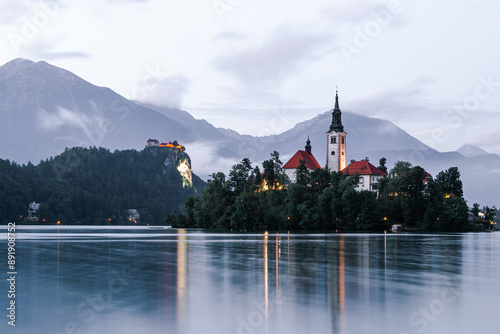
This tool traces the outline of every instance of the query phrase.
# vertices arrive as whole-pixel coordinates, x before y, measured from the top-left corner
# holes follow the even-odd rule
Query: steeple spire
[[[311,143],[309,137],[309,135],[306,143],[305,150],[308,154],[312,154],[312,148]]]
[[[337,85],[335,100],[335,106],[332,112],[332,123],[330,126],[330,131],[334,131],[339,133],[344,131],[344,128],[341,121],[341,114],[342,114],[339,106],[338,97],[338,87]]]
[[[338,111],[337,110],[340,112],[339,104],[338,99],[338,87],[337,85],[336,91],[335,104],[334,111]]]

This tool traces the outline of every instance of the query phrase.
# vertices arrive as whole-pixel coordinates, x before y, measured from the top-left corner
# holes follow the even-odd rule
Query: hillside
[[[41,162],[36,166],[30,164],[21,166],[6,160],[0,160],[0,222],[18,221],[20,216],[26,216],[29,203],[34,201],[41,204],[39,211],[40,220],[45,219],[45,224],[53,224],[58,220],[65,224],[117,224],[128,223],[126,209],[138,209],[143,223],[162,224],[166,214],[181,213],[184,209],[184,204],[188,197],[201,192],[205,183],[190,171],[191,162],[188,155],[175,148],[151,147],[141,151],[131,150],[111,152],[102,148],[72,148],[53,158]]]

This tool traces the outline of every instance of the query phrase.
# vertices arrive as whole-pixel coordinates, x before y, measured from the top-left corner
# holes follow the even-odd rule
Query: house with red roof
[[[310,140],[309,141],[309,137],[306,143],[305,151],[299,149],[295,154],[283,167],[286,174],[293,183],[296,179],[296,169],[300,164],[300,160],[305,160],[305,165],[309,171],[317,169],[321,169],[321,167],[312,153],[312,148]]]
[[[378,195],[379,194],[378,183],[380,179],[385,177],[387,174],[373,165],[367,161],[355,161],[341,171],[345,175],[353,175],[357,172],[360,176],[360,180],[356,188],[357,191],[365,190],[374,192]]]

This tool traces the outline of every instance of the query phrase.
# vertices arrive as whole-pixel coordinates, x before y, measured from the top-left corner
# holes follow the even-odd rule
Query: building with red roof
[[[295,175],[297,167],[300,165],[300,160],[304,160],[306,168],[310,171],[317,169],[321,169],[321,167],[312,153],[312,148],[310,140],[309,141],[309,137],[306,143],[305,151],[301,150],[297,151],[293,157],[283,166],[284,171],[291,181],[296,181],[296,175]]]
[[[360,180],[355,189],[359,191],[365,190],[374,192],[378,194],[378,183],[380,179],[385,177],[387,174],[373,165],[367,161],[355,161],[341,171],[345,175],[353,175],[357,172],[360,176]]]

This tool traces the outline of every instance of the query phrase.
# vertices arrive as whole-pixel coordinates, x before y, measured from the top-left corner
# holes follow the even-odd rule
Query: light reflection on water
[[[468,333],[497,333],[496,313],[500,304],[497,280],[500,264],[494,250],[500,248],[498,233],[421,235],[393,234],[348,234],[228,233],[188,230],[111,227],[24,227],[17,230],[17,320],[16,333],[310,333]],[[0,252],[6,260],[6,232],[2,228],[0,238]],[[0,298],[7,305],[7,286],[3,279],[0,289],[6,292]],[[5,319],[0,325],[1,333],[12,330]]]

